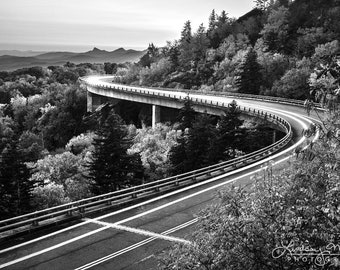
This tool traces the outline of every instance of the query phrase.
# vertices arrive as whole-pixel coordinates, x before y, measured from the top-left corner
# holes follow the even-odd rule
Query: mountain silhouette
[[[81,53],[69,52],[50,52],[44,53],[34,56],[25,57],[10,55],[4,55],[0,56],[0,70],[15,70],[15,69],[33,66],[39,66],[62,65],[67,62],[71,62],[76,64],[83,63],[97,63],[112,62],[116,63],[133,62],[138,62],[141,56],[145,54],[146,50],[142,51],[134,50],[126,50],[123,48],[119,48],[115,50],[111,51],[102,50],[95,47],[91,50],[86,52]]]

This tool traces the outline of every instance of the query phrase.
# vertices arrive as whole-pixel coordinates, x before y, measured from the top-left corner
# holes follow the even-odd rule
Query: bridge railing
[[[134,88],[145,89],[149,89],[151,88],[155,90],[165,91],[172,92],[184,92],[188,94],[201,94],[209,96],[221,96],[239,98],[247,99],[251,100],[255,100],[278,103],[295,105],[303,107],[305,106],[305,101],[280,97],[268,96],[260,95],[256,95],[241,93],[226,91],[209,91],[199,90],[179,89],[156,87],[151,87],[137,86]],[[322,104],[314,102],[314,107],[318,109],[323,109]],[[111,83],[119,88],[122,87],[130,87],[125,85],[113,82]],[[100,86],[105,87],[105,84],[93,84],[93,86]],[[86,81],[86,77],[80,79],[87,84],[90,84]],[[107,78],[114,78],[114,76],[107,76]]]
[[[286,135],[278,141],[257,151],[238,157],[234,159],[178,175],[151,182],[96,196],[76,201],[23,215],[0,221],[0,232],[4,232],[26,226],[36,226],[41,222],[50,220],[54,218],[65,218],[75,216],[82,216],[89,211],[93,211],[97,208],[109,207],[113,204],[117,204],[135,200],[142,197],[152,196],[162,191],[173,189],[182,186],[205,179],[213,175],[215,176],[247,165],[251,163],[264,158],[284,147],[289,143],[292,137],[292,129],[290,123],[278,116],[264,111],[243,107],[238,107],[241,111],[263,118],[276,124],[286,131]],[[223,110],[227,104],[215,101],[207,102],[206,100],[192,99],[194,103],[218,108]],[[121,86],[120,91],[134,91],[144,95],[156,95],[155,92],[151,93],[146,90],[135,89]],[[174,95],[158,95],[163,98],[171,98],[184,99],[186,96]],[[112,88],[103,85],[103,87],[108,90]]]

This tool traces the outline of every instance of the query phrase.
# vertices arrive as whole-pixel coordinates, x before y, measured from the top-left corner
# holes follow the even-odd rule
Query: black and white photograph
[[[0,0],[0,270],[317,270],[340,270],[340,0],[96,0]]]

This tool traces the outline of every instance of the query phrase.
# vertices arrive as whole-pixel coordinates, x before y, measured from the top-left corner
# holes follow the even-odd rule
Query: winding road
[[[191,244],[190,232],[194,231],[197,220],[195,216],[199,211],[217,200],[216,193],[232,183],[239,184],[246,184],[251,182],[253,176],[257,173],[261,173],[265,166],[270,163],[273,168],[285,167],[289,161],[294,161],[293,152],[296,147],[306,145],[306,138],[301,135],[303,130],[308,128],[311,122],[317,122],[317,116],[312,113],[311,116],[307,116],[304,109],[299,106],[239,98],[236,100],[239,105],[259,109],[279,116],[287,120],[291,124],[293,131],[293,136],[291,144],[269,157],[233,171],[207,179],[189,186],[155,197],[107,214],[90,218],[85,218],[81,221],[65,227],[47,231],[41,231],[23,238],[17,238],[10,242],[3,243],[0,247],[0,269],[39,269],[43,270],[58,269],[66,270],[71,269],[83,270],[88,269],[157,269],[157,256],[162,252],[166,252],[167,248],[176,243]],[[228,105],[235,97],[208,96],[201,94],[191,94],[189,97],[223,102]],[[106,78],[95,76],[87,78],[87,83],[113,86]],[[166,91],[166,93],[187,96],[186,92],[177,92]],[[148,89],[153,91],[162,93],[166,90]]]

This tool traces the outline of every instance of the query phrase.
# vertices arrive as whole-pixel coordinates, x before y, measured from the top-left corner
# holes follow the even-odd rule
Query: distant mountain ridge
[[[17,50],[0,50],[0,56],[6,55],[10,56],[27,57],[36,56],[48,52],[46,51],[35,51],[29,50],[25,51]]]
[[[4,69],[8,71],[26,67],[35,66],[39,66],[62,65],[67,62],[71,62],[76,64],[83,63],[96,63],[113,62],[117,63],[130,62],[135,62],[139,61],[140,57],[145,54],[146,50],[142,51],[120,48],[112,51],[108,51],[99,49],[95,47],[91,50],[86,52],[81,53],[69,52],[43,52],[40,54],[35,55],[20,54],[20,51],[5,51],[8,52],[16,52],[16,55],[4,55],[0,56],[0,70],[4,71]]]

